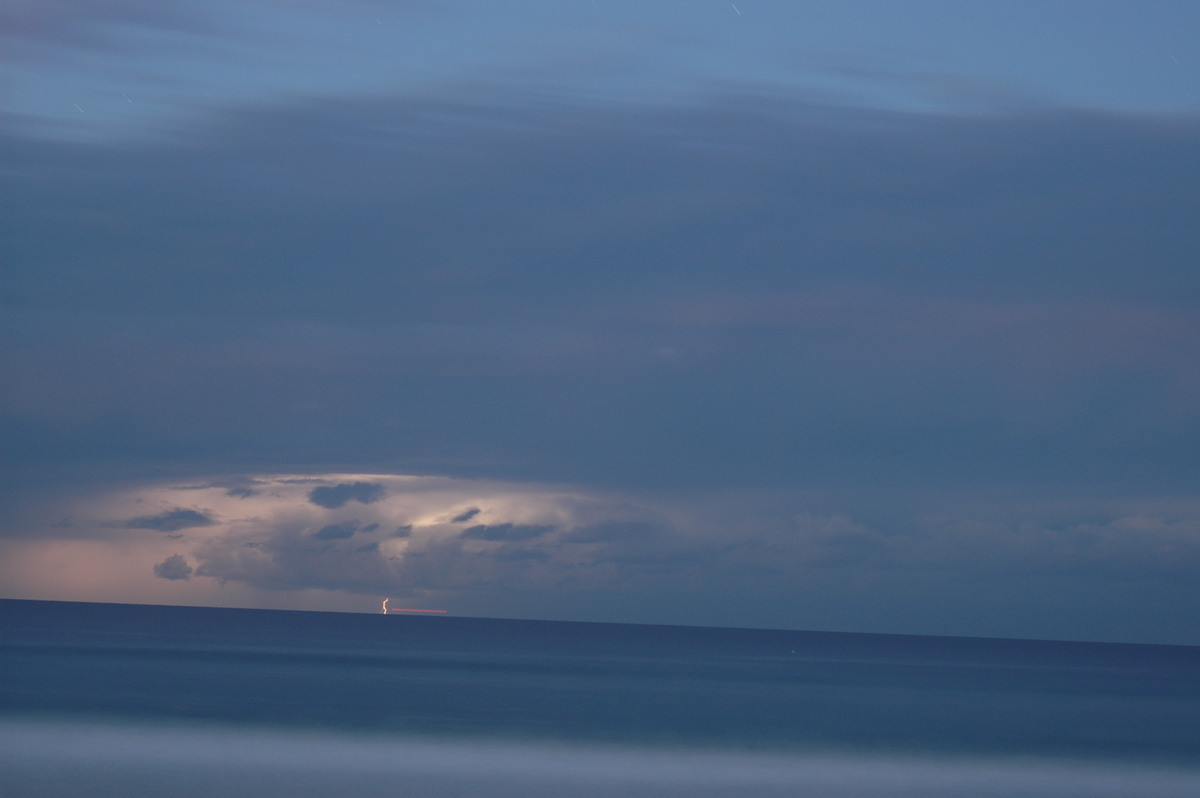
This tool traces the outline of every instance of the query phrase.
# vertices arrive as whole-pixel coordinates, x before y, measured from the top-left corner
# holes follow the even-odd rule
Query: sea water
[[[0,600],[0,795],[27,796],[401,796],[718,796],[1200,796],[1200,648],[411,616],[342,614]]]

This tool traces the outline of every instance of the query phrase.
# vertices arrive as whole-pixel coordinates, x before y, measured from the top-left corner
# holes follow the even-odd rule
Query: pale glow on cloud
[[[709,624],[818,629],[831,616],[841,630],[881,631],[896,628],[891,617],[929,618],[929,607],[960,607],[964,626],[905,626],[912,633],[967,633],[979,621],[975,604],[999,585],[1017,584],[1037,602],[1037,590],[1059,592],[1062,584],[1087,579],[1098,585],[1078,604],[1079,617],[1097,617],[1096,607],[1130,604],[1129,613],[1139,612],[1130,584],[1143,593],[1187,591],[1200,560],[1200,506],[1188,501],[1021,505],[980,496],[949,496],[939,508],[914,508],[903,527],[868,520],[869,511],[835,510],[817,494],[755,490],[665,495],[626,495],[559,485],[397,474],[331,473],[240,475],[112,486],[66,498],[31,494],[0,537],[0,597],[271,608],[378,613],[385,598],[408,609],[442,609],[461,615],[679,623],[697,618]],[[1012,617],[1001,616],[988,631],[997,636],[1029,635],[1029,616],[1016,597]]]
[[[54,512],[70,522],[43,523],[40,536],[3,539],[0,581],[9,595],[29,598],[363,610],[379,605],[375,594],[391,593],[409,600],[436,600],[447,589],[463,589],[478,581],[527,580],[527,586],[548,586],[565,571],[584,563],[595,545],[557,545],[569,532],[600,523],[663,524],[652,509],[622,500],[558,487],[392,474],[282,475],[210,479],[129,486],[54,504]]]

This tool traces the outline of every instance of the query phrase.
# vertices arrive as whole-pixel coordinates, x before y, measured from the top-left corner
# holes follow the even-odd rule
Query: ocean
[[[1190,647],[486,619],[441,616],[381,615],[0,600],[0,796],[432,796],[1013,796],[1200,796],[1200,648]]]

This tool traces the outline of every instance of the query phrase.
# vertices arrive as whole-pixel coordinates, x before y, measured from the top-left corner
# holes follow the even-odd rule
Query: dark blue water
[[[12,794],[142,794],[140,785],[178,778],[177,788],[212,794],[214,774],[225,774],[224,794],[317,794],[324,777],[344,795],[394,794],[395,782],[418,783],[428,795],[573,794],[779,794],[942,795],[1095,795],[1119,788],[1141,795],[1200,795],[1200,648],[429,617],[14,601],[0,601],[0,750]]]

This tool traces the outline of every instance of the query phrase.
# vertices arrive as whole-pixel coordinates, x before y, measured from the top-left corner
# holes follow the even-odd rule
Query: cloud
[[[472,519],[481,512],[481,509],[472,507],[466,510],[453,517],[451,520],[452,523],[464,523]]]
[[[201,494],[205,501],[241,514],[233,521],[219,525],[205,537],[192,539],[190,553],[198,576],[270,590],[304,590],[313,588],[371,594],[409,595],[416,591],[461,591],[468,595],[492,585],[523,585],[525,589],[547,589],[560,583],[599,588],[610,582],[617,557],[597,530],[608,528],[596,519],[648,514],[646,507],[588,492],[558,490],[540,486],[381,475],[367,480],[327,480],[338,485],[368,484],[387,495],[369,505],[369,518],[329,521],[326,508],[311,501],[312,479],[264,475],[256,477],[257,493],[250,497],[229,496],[226,487],[214,484]],[[496,522],[463,528],[458,521],[466,496],[484,497]],[[594,541],[585,548],[564,544],[562,537],[578,526],[596,527],[578,538]],[[179,486],[151,495],[160,501],[192,487]],[[685,546],[679,537],[668,543],[659,533],[660,546]],[[621,522],[614,520],[610,529],[619,529]],[[645,526],[642,539],[651,534]]]
[[[508,523],[488,525],[478,525],[470,527],[461,533],[460,537],[464,539],[491,541],[525,541],[544,536],[555,528],[551,526],[535,525],[520,525]]]
[[[180,554],[174,554],[154,566],[154,572],[157,577],[169,580],[188,580],[193,572],[193,568],[188,564],[186,558]]]
[[[337,484],[336,486],[321,486],[313,489],[309,494],[309,501],[319,506],[330,509],[339,508],[351,501],[369,504],[380,500],[385,496],[385,492],[382,485],[363,482]]]
[[[532,549],[515,548],[511,549],[504,549],[490,556],[499,563],[527,561],[546,562],[551,560],[552,556],[549,552],[539,549]]]
[[[661,525],[645,522],[635,522],[616,521],[578,527],[562,537],[565,542],[576,543],[612,543],[638,541],[644,541],[660,535],[663,531]]]
[[[1200,132],[1194,119],[1031,109],[973,117],[828,108],[780,97],[710,97],[685,107],[543,102],[516,94],[485,103],[464,95],[430,99],[317,100],[232,113],[182,142],[102,149],[8,137],[13,162],[47,164],[47,169],[14,169],[4,215],[24,267],[15,269],[9,344],[14,374],[0,448],[15,468],[25,456],[72,463],[83,450],[137,463],[188,455],[227,464],[269,449],[288,463],[362,462],[407,470],[648,489],[784,483],[894,486],[905,481],[1114,485],[1195,484],[1200,358],[1196,243],[1186,211],[1200,202]],[[328,485],[313,491],[319,507],[355,502],[352,488]],[[206,233],[203,253],[174,221],[186,214]],[[186,198],[162,195],[161,181],[195,187]],[[98,219],[93,196],[115,196]],[[237,293],[218,263],[239,270]],[[327,141],[355,141],[327,158]]]
[[[871,522],[848,512],[804,509],[805,500],[758,492],[674,504],[660,499],[635,501],[596,493],[508,483],[485,489],[470,480],[417,480],[411,477],[375,477],[369,482],[386,490],[389,498],[371,505],[372,519],[323,523],[324,509],[309,502],[305,481],[260,475],[261,494],[250,499],[226,498],[231,507],[255,500],[254,521],[244,519],[194,542],[190,552],[199,575],[275,590],[327,589],[358,593],[431,591],[468,597],[502,587],[553,594],[634,591],[656,594],[677,590],[743,593],[746,598],[788,591],[806,581],[866,580],[963,578],[966,573],[984,581],[1033,574],[1049,579],[1177,582],[1200,565],[1200,509],[1184,505],[1136,513],[1118,505],[1110,513],[1097,515],[1088,503],[1060,510],[986,505],[973,498],[945,506],[940,514],[917,514],[892,507]],[[452,521],[465,495],[486,494],[490,513],[501,521],[463,528]],[[214,488],[204,501],[220,501],[221,489]]]
[[[217,522],[205,514],[193,509],[176,508],[153,516],[143,516],[129,519],[123,523],[124,528],[137,529],[147,529],[168,532],[174,532],[181,529],[210,526]]]
[[[330,524],[323,527],[313,536],[318,540],[326,540],[349,539],[359,530],[359,525],[357,521],[354,521],[341,524]]]
[[[51,43],[82,48],[113,48],[128,47],[128,38],[119,34],[124,31],[146,29],[157,33],[176,32],[191,34],[211,34],[221,32],[221,28],[205,18],[210,16],[199,6],[190,2],[178,2],[167,5],[146,0],[106,0],[100,3],[83,0],[45,0],[35,3],[14,3],[0,13],[0,40],[9,39],[15,44]]]
[[[377,607],[378,596],[404,596],[466,615],[501,615],[818,628],[910,630],[926,632],[1174,640],[1192,639],[1194,612],[1153,613],[1150,608],[1170,598],[1172,608],[1197,606],[1194,575],[1200,567],[1200,507],[1194,500],[1073,498],[1038,502],[1003,494],[945,492],[936,502],[928,494],[892,496],[756,489],[630,495],[587,488],[401,475],[257,475],[255,496],[229,496],[227,482],[135,484],[71,501],[44,501],[40,518],[22,513],[39,535],[0,539],[0,584],[27,584],[29,563],[48,575],[39,588],[53,594],[80,582],[77,573],[56,585],[49,564],[76,550],[79,563],[103,562],[121,586],[103,600],[136,601],[135,587],[156,601],[179,600],[168,591],[186,590],[190,601],[225,602],[229,596],[260,596],[273,607],[308,600],[348,609]],[[139,505],[178,507],[197,501],[213,524],[191,530],[180,540],[114,531],[110,518]],[[313,486],[364,483],[383,486],[386,498],[357,508],[349,520],[308,500]],[[474,505],[485,507],[490,523],[467,527],[449,520]],[[54,526],[66,514],[73,520],[69,529]],[[148,584],[135,586],[138,571]]]

